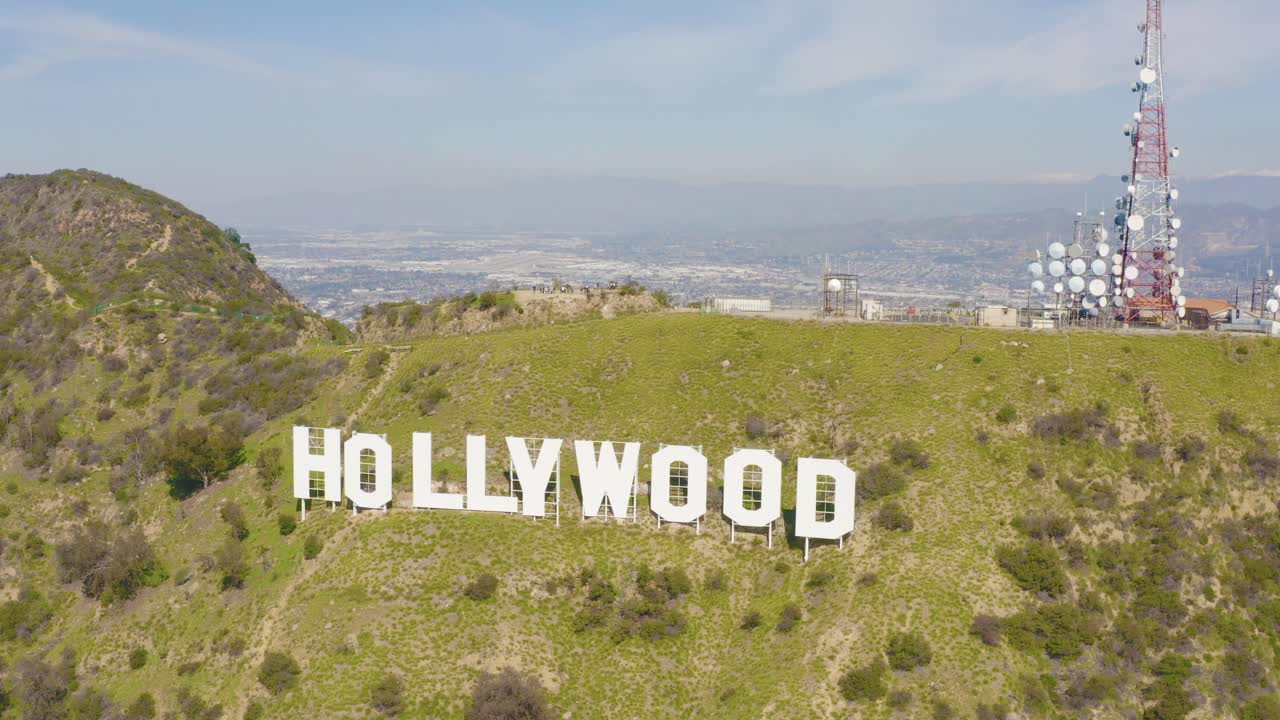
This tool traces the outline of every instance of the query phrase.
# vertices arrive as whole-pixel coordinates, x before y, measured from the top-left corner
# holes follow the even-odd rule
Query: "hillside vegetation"
[[[13,717],[32,716],[34,673],[60,708],[89,701],[126,711],[145,693],[159,710],[183,717],[357,716],[464,717],[481,674],[511,667],[540,684],[556,716],[593,717],[1273,717],[1280,615],[1280,525],[1276,518],[1279,343],[1200,335],[1134,337],[1084,333],[1057,335],[870,325],[837,326],[687,315],[640,316],[413,341],[404,348],[258,345],[238,352],[211,348],[199,361],[129,354],[121,365],[88,348],[62,383],[39,386],[19,370],[6,369],[3,609],[0,636]],[[409,508],[409,434],[434,432],[437,476],[448,490],[462,490],[464,434],[488,434],[492,492],[506,488],[502,435],[631,440],[701,445],[719,484],[719,461],[735,447],[769,447],[787,460],[784,506],[792,499],[796,456],[843,457],[859,472],[858,526],[846,546],[819,545],[806,565],[794,539],[740,533],[734,545],[717,509],[694,528],[655,524],[642,499],[638,524],[581,519],[572,452],[565,451],[561,522]],[[388,513],[313,508],[302,523],[290,498],[288,427],[297,422],[385,433],[396,451],[396,501]],[[210,424],[217,443],[182,437],[183,425]],[[138,385],[168,375],[142,402],[128,402]],[[25,441],[44,427],[44,454]]]
[[[62,170],[45,175],[10,175],[0,179],[0,244],[6,274],[31,269],[55,298],[83,308],[153,297],[180,303],[192,303],[268,315],[276,306],[301,307],[276,281],[258,270],[249,248],[201,216],[170,199],[117,178],[87,170]]]
[[[529,291],[488,291],[421,303],[412,300],[366,307],[355,331],[362,340],[370,342],[389,342],[407,338],[448,336],[560,323],[657,311],[670,306],[670,296],[662,291],[649,292],[640,285],[626,285],[615,289],[589,289],[563,293],[545,293]]]

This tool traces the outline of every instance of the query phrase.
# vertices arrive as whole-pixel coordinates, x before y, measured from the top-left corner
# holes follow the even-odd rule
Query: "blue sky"
[[[4,172],[38,172],[60,167],[89,167],[120,175],[198,204],[297,191],[348,191],[408,183],[462,184],[531,176],[627,175],[702,182],[767,181],[861,186],[978,180],[1043,181],[1121,172],[1126,150],[1120,130],[1136,101],[1130,93],[1144,4],[1141,0],[741,0],[737,2],[280,2],[133,0],[52,3],[0,1],[0,95],[4,107],[0,163]],[[1280,4],[1269,0],[1168,0],[1166,12],[1170,134],[1185,151],[1177,172],[1198,177],[1280,169],[1280,142],[1270,133],[1280,100],[1270,80],[1280,63]]]

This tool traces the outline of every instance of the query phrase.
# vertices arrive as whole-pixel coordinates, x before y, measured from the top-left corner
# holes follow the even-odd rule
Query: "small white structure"
[[[876,299],[862,298],[860,302],[859,316],[864,320],[875,321],[883,320],[884,310],[882,301]]]
[[[990,305],[976,307],[978,326],[992,327],[1013,328],[1018,326],[1018,313],[1016,309],[1006,306]]]
[[[712,303],[712,311],[716,313],[767,313],[772,311],[771,299],[767,298],[713,298]]]
[[[1053,330],[1056,326],[1054,318],[1044,317],[1031,317],[1029,327],[1033,330]]]

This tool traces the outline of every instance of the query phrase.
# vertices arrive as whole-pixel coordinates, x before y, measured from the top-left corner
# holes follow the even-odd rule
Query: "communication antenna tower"
[[[1129,173],[1123,177],[1127,193],[1117,198],[1115,222],[1119,232],[1120,248],[1113,270],[1118,280],[1114,293],[1120,316],[1127,321],[1145,320],[1168,323],[1185,315],[1185,300],[1179,281],[1186,271],[1176,263],[1179,230],[1183,221],[1173,213],[1179,192],[1171,183],[1170,160],[1180,155],[1180,148],[1169,146],[1167,137],[1163,63],[1163,30],[1161,0],[1147,0],[1146,21],[1137,27],[1144,37],[1142,53],[1135,58],[1139,74],[1131,89],[1139,96],[1139,107],[1123,130],[1130,142],[1132,152]]]

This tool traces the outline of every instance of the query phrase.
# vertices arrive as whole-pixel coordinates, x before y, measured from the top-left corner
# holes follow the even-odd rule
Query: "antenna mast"
[[[1163,61],[1163,33],[1161,0],[1147,0],[1146,21],[1138,26],[1144,37],[1143,52],[1134,59],[1140,69],[1132,90],[1139,95],[1139,109],[1133,115],[1134,124],[1124,127],[1132,148],[1130,172],[1125,178],[1127,194],[1118,199],[1116,221],[1121,239],[1119,284],[1115,291],[1123,319],[1130,321],[1146,318],[1169,324],[1185,314],[1180,279],[1185,271],[1175,263],[1181,219],[1174,214],[1174,205],[1179,193],[1171,184],[1170,159],[1181,155],[1177,147],[1170,148],[1167,141]]]

